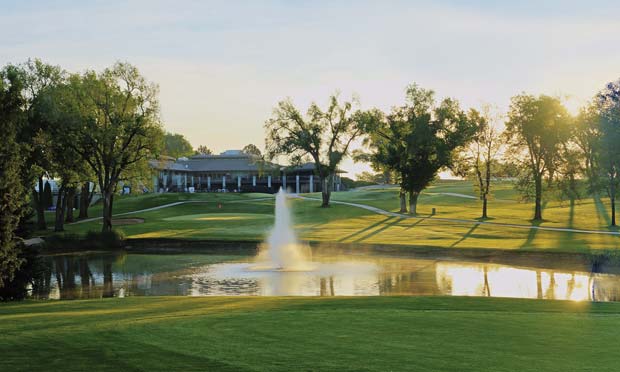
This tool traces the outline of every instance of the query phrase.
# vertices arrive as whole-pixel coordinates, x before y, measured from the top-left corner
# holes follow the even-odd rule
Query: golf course
[[[0,8],[0,210],[0,372],[198,371],[265,372],[620,372],[620,318],[620,32],[620,2],[515,1],[70,1],[7,1]]]
[[[131,296],[123,298],[105,298],[69,301],[30,300],[0,305],[0,348],[3,352],[0,369],[9,371],[50,370],[163,370],[174,367],[184,370],[287,371],[294,365],[296,370],[329,371],[379,371],[402,370],[431,371],[555,371],[615,371],[617,329],[620,325],[620,305],[615,303],[471,297],[418,296],[338,297],[189,297]],[[605,201],[589,198],[570,203],[554,199],[545,205],[546,220],[533,226],[529,220],[532,204],[520,201],[508,183],[499,185],[489,209],[491,218],[484,221],[477,219],[480,205],[468,181],[438,181],[420,197],[419,216],[398,215],[397,187],[372,187],[334,194],[331,208],[320,208],[319,194],[305,194],[288,198],[295,229],[301,239],[315,243],[339,243],[396,246],[401,252],[434,249],[518,250],[525,252],[540,252],[592,254],[616,250],[620,237],[607,227]],[[129,241],[151,240],[261,242],[273,224],[274,196],[266,194],[202,193],[170,193],[119,197],[115,205],[114,227]],[[66,225],[66,236],[81,236],[100,227],[101,206],[94,204],[88,220]],[[192,255],[155,257],[149,268],[171,269],[182,259],[185,265],[206,259]],[[119,256],[125,270],[141,271],[134,261]],[[71,355],[69,364],[62,356]]]
[[[465,181],[439,181],[420,196],[419,214],[414,218],[405,214],[384,214],[358,207],[363,205],[389,212],[398,212],[398,187],[385,187],[333,193],[333,205],[329,208],[320,208],[320,194],[301,194],[305,198],[291,200],[295,228],[302,240],[322,242],[406,245],[411,247],[452,248],[483,248],[521,250],[538,250],[585,253],[619,247],[620,239],[616,229],[609,228],[608,200],[590,197],[574,201],[551,200],[545,204],[545,221],[531,223],[533,204],[522,201],[510,182],[498,184],[489,208],[490,219],[480,222],[480,201],[476,199],[472,183]],[[274,199],[268,194],[196,193],[173,194],[151,194],[119,197],[115,203],[115,216],[121,223],[114,228],[129,239],[152,238],[171,238],[203,240],[239,240],[262,241],[272,222]],[[79,234],[100,230],[101,205],[97,204],[88,211],[93,220],[66,225],[66,234]],[[139,223],[122,224],[122,218],[139,219]],[[55,217],[51,211],[46,214],[50,221]],[[437,213],[431,215],[433,207]]]

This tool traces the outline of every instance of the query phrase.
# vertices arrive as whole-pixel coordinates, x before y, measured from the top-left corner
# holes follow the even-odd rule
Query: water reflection
[[[381,256],[315,257],[316,269],[312,271],[277,272],[253,270],[252,258],[245,256],[221,256],[209,254],[166,255],[150,254],[91,254],[87,255],[60,255],[44,257],[45,267],[32,285],[32,297],[42,299],[65,299],[160,295],[204,296],[215,295],[242,295],[265,296],[277,295],[304,296],[417,295],[484,296],[571,300],[620,301],[620,275],[544,269],[485,263],[400,258]]]
[[[605,281],[610,275],[579,273],[572,272],[568,273],[560,272],[508,267],[500,265],[464,265],[457,263],[437,263],[437,281],[441,293],[458,296],[483,296],[552,299],[573,300],[601,300],[605,301],[612,300],[606,297],[602,299],[596,298],[594,288],[594,280]],[[620,285],[620,280],[614,276],[615,281]]]

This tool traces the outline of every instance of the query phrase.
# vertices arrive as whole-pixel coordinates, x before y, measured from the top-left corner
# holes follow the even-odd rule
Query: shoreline
[[[314,254],[343,254],[350,255],[375,254],[423,259],[450,260],[458,260],[532,267],[544,269],[565,269],[603,273],[620,273],[620,255],[611,250],[604,250],[588,252],[571,252],[552,250],[512,250],[497,248],[449,248],[433,246],[389,244],[360,244],[314,241],[300,241],[309,246]],[[196,253],[213,254],[252,255],[257,253],[263,240],[226,240],[154,238],[122,239],[120,246],[107,249],[75,249],[75,243],[88,245],[88,240],[73,240],[64,247],[62,243],[54,248],[45,247],[45,243],[39,246],[39,254],[46,255],[116,251],[124,251],[129,253],[160,254]]]

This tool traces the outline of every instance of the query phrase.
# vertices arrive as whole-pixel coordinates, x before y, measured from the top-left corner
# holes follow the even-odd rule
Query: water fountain
[[[299,242],[295,233],[285,191],[281,188],[275,197],[275,222],[258,254],[252,262],[225,263],[212,265],[207,271],[192,277],[197,281],[203,280],[211,283],[208,288],[222,288],[220,294],[253,294],[287,296],[296,295],[377,294],[377,267],[374,263],[353,261],[339,257],[312,257],[309,246]],[[232,281],[238,285],[229,287],[227,283]]]
[[[293,271],[310,270],[311,266],[308,261],[304,249],[300,244],[293,229],[291,217],[287,202],[286,192],[281,188],[276,195],[275,202],[275,223],[267,238],[263,249],[258,258],[259,264],[256,269],[266,270]]]

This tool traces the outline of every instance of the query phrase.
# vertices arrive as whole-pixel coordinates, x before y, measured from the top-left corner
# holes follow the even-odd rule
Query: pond
[[[263,271],[255,266],[254,257],[247,255],[224,255],[208,253],[166,254],[126,253],[89,253],[85,254],[61,254],[42,257],[43,265],[31,290],[31,297],[38,299],[69,299],[138,296],[209,296],[213,295],[290,296],[348,296],[415,295],[477,296],[600,301],[620,301],[620,275],[614,274],[524,266],[468,261],[440,258],[418,258],[377,254],[315,255],[312,260],[317,267],[308,271]]]

